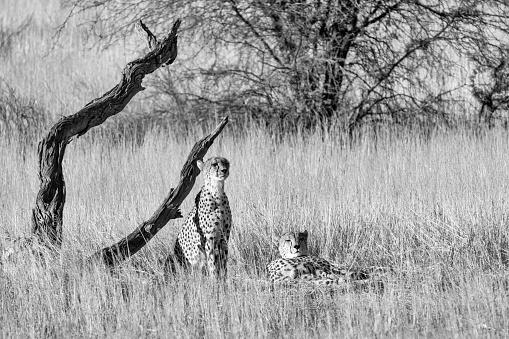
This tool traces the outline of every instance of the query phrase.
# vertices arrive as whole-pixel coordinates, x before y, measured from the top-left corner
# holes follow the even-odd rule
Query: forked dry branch
[[[123,70],[120,82],[103,96],[92,101],[75,114],[64,117],[57,122],[39,144],[38,149],[39,170],[38,175],[40,182],[40,186],[32,216],[32,232],[35,237],[45,244],[59,248],[62,242],[62,231],[63,211],[66,195],[66,191],[62,168],[62,164],[66,146],[74,137],[78,137],[86,133],[90,128],[100,125],[108,118],[122,111],[131,99],[139,92],[143,90],[142,83],[144,76],[153,72],[163,65],[172,64],[177,56],[177,31],[180,25],[180,19],[174,23],[172,30],[161,42],[157,42],[155,37],[140,20],[139,24],[145,32],[151,50],[145,56],[128,63]]]

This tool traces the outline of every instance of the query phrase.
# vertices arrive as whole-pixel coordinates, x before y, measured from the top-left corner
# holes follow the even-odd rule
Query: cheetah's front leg
[[[218,244],[218,250],[219,250],[216,260],[217,258],[216,266],[219,271],[219,275],[224,279],[227,275],[227,264],[228,250],[228,246],[226,240],[222,236]]]
[[[216,240],[216,232],[213,231],[209,232],[205,235],[205,254],[207,262],[207,266],[209,274],[212,275],[217,275],[218,271],[216,265],[216,248],[215,244]]]

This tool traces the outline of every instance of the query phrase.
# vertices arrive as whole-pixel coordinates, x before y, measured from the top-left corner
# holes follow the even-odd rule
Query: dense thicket
[[[206,118],[226,110],[230,114],[280,125],[323,126],[337,125],[354,128],[368,121],[398,122],[403,124],[426,123],[453,123],[467,114],[479,121],[493,123],[493,115],[503,111],[506,100],[506,48],[503,42],[507,41],[509,30],[509,4],[504,0],[340,0],[311,0],[285,1],[281,0],[165,1],[74,0],[72,15],[84,11],[93,14],[88,22],[95,33],[108,43],[122,37],[140,17],[151,26],[175,16],[182,17],[184,29],[181,38],[187,49],[183,51],[178,67],[158,76],[158,109],[162,112],[170,111],[182,118]]]

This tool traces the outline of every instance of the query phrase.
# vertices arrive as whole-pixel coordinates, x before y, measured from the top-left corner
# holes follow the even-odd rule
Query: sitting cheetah
[[[232,219],[228,199],[224,191],[224,181],[229,175],[229,169],[230,165],[227,159],[220,157],[213,157],[204,162],[198,161],[197,165],[203,173],[204,183],[200,191],[195,198],[195,206],[188,216],[183,226],[180,230],[174,249],[175,256],[180,264],[184,267],[196,267],[213,275],[225,277],[227,272],[226,264],[228,253],[228,245],[232,223]]]
[[[267,265],[267,271],[270,280],[275,283],[286,282],[290,283],[299,282],[308,282],[319,285],[341,285],[352,281],[368,279],[369,277],[367,273],[361,271],[353,272],[341,269],[328,261],[320,257],[308,255],[307,241],[308,235],[308,231],[302,232],[289,232],[282,235],[279,240],[279,251],[282,257],[273,261]]]

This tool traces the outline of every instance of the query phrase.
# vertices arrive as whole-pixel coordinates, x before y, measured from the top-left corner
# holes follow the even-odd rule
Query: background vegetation
[[[167,21],[170,15],[182,17],[180,67],[159,73],[156,89],[159,112],[174,111],[178,116],[207,118],[218,111],[243,120],[253,119],[286,131],[297,126],[329,128],[333,125],[350,132],[366,124],[388,124],[453,127],[459,124],[478,122],[491,126],[496,124],[508,101],[506,90],[508,85],[506,60],[509,25],[506,19],[509,14],[509,6],[505,0],[295,0],[163,1],[73,0],[72,16],[85,13],[90,17],[82,21],[94,37],[93,43],[112,44],[124,38],[136,20],[142,19],[153,26]]]
[[[85,270],[79,263],[93,251],[112,243],[150,216],[177,180],[178,172],[193,143],[209,130],[207,119],[179,125],[157,113],[157,96],[149,90],[133,99],[126,111],[68,146],[65,168],[68,195],[62,255],[45,263],[30,255],[18,254],[3,263],[0,273],[0,337],[180,337],[184,338],[287,337],[503,337],[509,335],[508,264],[508,197],[509,163],[507,159],[509,134],[501,127],[475,134],[464,128],[447,132],[432,129],[427,135],[408,129],[397,133],[384,129],[369,130],[352,143],[338,130],[310,130],[301,126],[293,133],[275,135],[270,129],[238,118],[208,153],[228,157],[233,166],[226,188],[230,198],[235,223],[231,243],[231,276],[223,287],[204,278],[182,274],[165,278],[161,261],[170,253],[179,223],[171,223],[144,249],[112,275],[103,266]],[[53,28],[65,19],[70,8],[62,9],[57,1],[2,1],[1,6],[0,74],[3,80],[0,98],[0,188],[0,246],[8,245],[8,239],[29,233],[30,213],[38,187],[36,175],[36,142],[43,131],[63,115],[70,114],[114,85],[124,64],[139,53],[142,47],[130,35],[106,49],[83,49],[89,31],[71,17],[55,45]],[[384,293],[272,288],[263,283],[264,266],[277,255],[270,236],[290,229],[309,229],[311,252],[349,266],[385,265],[395,268]],[[192,198],[181,206],[185,214],[190,209]],[[222,112],[212,107],[208,113],[212,118]],[[169,71],[180,69],[178,59]],[[156,28],[163,32],[166,21]]]

